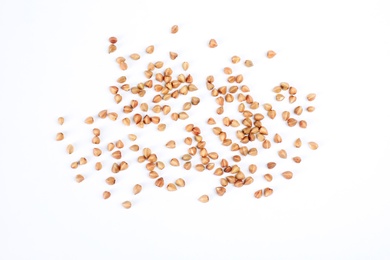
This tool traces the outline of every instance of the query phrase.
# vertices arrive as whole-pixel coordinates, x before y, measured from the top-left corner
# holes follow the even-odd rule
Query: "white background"
[[[246,1],[13,1],[1,0],[0,5],[0,239],[0,259],[316,259],[390,259],[390,202],[388,101],[390,46],[390,9],[386,0],[354,1]],[[236,73],[242,73],[253,97],[261,103],[271,102],[278,111],[294,108],[286,102],[276,103],[271,89],[281,81],[287,81],[298,89],[297,105],[308,106],[305,95],[311,92],[317,93],[316,112],[303,114],[309,125],[307,129],[290,129],[280,121],[280,112],[274,122],[268,119],[270,133],[281,133],[284,141],[266,152],[259,147],[259,157],[245,157],[241,168],[246,168],[250,162],[259,165],[254,184],[238,189],[230,187],[224,197],[217,197],[214,191],[219,179],[206,171],[202,173],[169,167],[169,159],[184,153],[187,148],[181,140],[188,135],[183,129],[188,122],[200,125],[209,147],[227,158],[232,154],[220,145],[204,121],[210,116],[220,119],[215,113],[216,105],[204,86],[206,76],[212,74],[219,80],[219,86],[226,84],[221,69],[230,65]],[[114,60],[119,55],[127,56],[135,51],[143,56],[138,63],[131,62],[127,74],[133,84],[143,80],[143,71],[149,61],[162,60],[179,74],[181,61],[188,61],[202,103],[189,111],[190,119],[173,124],[169,117],[163,120],[169,124],[164,134],[156,133],[154,124],[139,130],[133,126],[126,128],[119,123],[99,120],[92,126],[82,123],[86,117],[106,108],[117,109],[107,88],[122,74]],[[100,172],[94,172],[92,163],[74,170],[68,164],[84,155],[92,162],[90,138],[92,127],[102,128],[102,147],[114,138],[123,138],[131,169],[118,175],[118,184],[109,188],[113,194],[109,200],[102,200],[101,194],[107,187],[103,180],[110,175],[110,156],[106,153],[102,158],[105,168]],[[187,180],[187,187],[171,193],[155,187],[144,168],[135,162],[137,154],[126,149],[132,143],[125,137],[128,132],[137,133],[140,147],[151,147],[168,166],[162,174],[167,182],[181,176]],[[276,157],[276,151],[284,147],[291,157],[297,150],[290,145],[296,136],[305,141],[299,152],[303,159],[301,165],[294,165]],[[266,172],[265,163],[271,160],[281,162],[273,172],[274,180],[267,184],[261,176]],[[253,60],[255,66],[246,69],[242,64],[232,65],[228,59],[234,55]],[[253,191],[267,186],[274,188],[274,194],[267,198],[253,199]],[[108,37],[118,36],[118,52],[107,55]],[[132,186],[139,181],[145,188],[137,197],[131,194]],[[295,172],[293,180],[284,180],[279,174],[289,168]],[[179,146],[174,150],[167,150],[163,144],[174,138]],[[77,152],[70,157],[64,150],[68,143],[74,143]],[[200,204],[196,199],[202,194],[210,194],[210,203]],[[66,138],[62,143],[54,141],[57,131],[64,131]],[[318,151],[308,150],[307,143],[312,140],[320,144]],[[150,44],[155,45],[155,54],[147,56],[143,49]],[[219,46],[213,50],[206,46],[210,38],[217,39]],[[77,184],[73,178],[80,172],[87,177],[83,183]],[[266,59],[265,54],[270,48],[278,52],[274,59]],[[134,206],[128,210],[121,208],[121,202],[128,199]],[[179,53],[177,60],[171,61],[167,55],[170,50]],[[177,111],[188,96],[170,105]],[[170,34],[170,26],[179,24],[179,32],[175,35]],[[62,127],[56,123],[57,116],[64,116],[66,121]],[[233,118],[237,115],[235,108],[225,114]]]

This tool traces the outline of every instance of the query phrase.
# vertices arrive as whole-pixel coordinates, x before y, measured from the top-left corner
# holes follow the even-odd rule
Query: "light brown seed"
[[[126,80],[127,79],[126,76],[122,76],[118,78],[117,81],[119,83],[124,83]]]
[[[196,170],[201,172],[205,170],[205,166],[202,164],[197,164],[195,167]]]
[[[167,186],[167,190],[170,191],[176,191],[177,189],[176,185],[172,183],[169,183]]]
[[[56,141],[62,141],[64,138],[64,134],[60,132],[58,133],[57,133],[56,137]]]
[[[184,161],[188,161],[192,159],[192,156],[188,154],[186,154],[182,156],[182,158]]]
[[[85,123],[88,124],[92,124],[94,121],[93,117],[89,116],[91,117],[87,117],[85,120]]]
[[[280,135],[279,134],[275,134],[274,138],[274,142],[277,143],[281,143],[282,141],[282,139]]]
[[[159,177],[158,173],[154,171],[150,171],[149,176],[150,178],[154,179]]]
[[[81,182],[85,180],[83,179],[85,179],[83,175],[79,174],[77,174],[75,178],[76,182],[80,183]]]
[[[102,163],[100,162],[96,162],[95,166],[95,170],[99,171],[100,170],[102,169]]]
[[[76,169],[78,167],[79,163],[80,162],[72,162],[71,164],[71,168],[74,169]]]
[[[277,53],[272,50],[269,50],[267,53],[267,57],[270,59],[274,57],[276,54]]]
[[[249,148],[248,154],[252,156],[256,156],[258,153],[257,148],[251,148],[250,150]]]
[[[187,145],[191,145],[192,143],[192,138],[188,137],[187,136],[184,140],[184,141]]]
[[[92,132],[93,132],[94,136],[100,136],[100,129],[96,128],[94,128]]]
[[[192,105],[190,102],[185,102],[183,105],[183,110],[190,110]]]
[[[117,119],[118,115],[118,114],[114,112],[111,112],[106,115],[108,116],[110,120],[115,121]]]
[[[106,180],[106,183],[109,185],[114,185],[116,183],[116,179],[115,178],[111,176],[112,177],[108,177]]]
[[[117,150],[119,151],[116,151],[112,153],[112,157],[116,159],[120,159],[121,157],[121,151]]]
[[[110,36],[109,41],[111,44],[115,44],[117,42],[117,38],[115,37],[111,37]]]
[[[307,128],[307,122],[305,120],[301,120],[300,122],[299,120],[299,126],[302,128]]]
[[[278,151],[278,154],[280,158],[286,159],[287,157],[287,152],[283,149],[282,149]]]
[[[178,54],[174,52],[169,52],[169,55],[171,60],[175,60],[178,56]]]
[[[148,104],[146,103],[141,103],[140,106],[141,111],[146,112],[148,111]]]
[[[272,119],[274,119],[276,116],[276,111],[275,110],[271,110],[267,112],[268,117]]]
[[[160,188],[164,186],[164,181],[163,177],[158,178],[155,182],[155,184],[157,187],[161,187]]]
[[[295,140],[294,145],[296,148],[300,148],[302,143],[300,138],[299,138]]]
[[[293,173],[290,171],[286,171],[282,173],[282,176],[286,179],[291,179],[293,177]]]
[[[186,112],[180,112],[179,115],[179,119],[184,120],[190,117],[188,115]]]
[[[192,133],[196,136],[198,136],[201,132],[200,128],[198,127],[193,127],[192,129]]]
[[[273,169],[276,165],[276,163],[274,162],[271,162],[267,163],[267,168],[269,169]]]
[[[108,191],[104,191],[103,194],[103,199],[108,199],[111,195],[112,194]]]
[[[116,60],[117,63],[125,62],[127,60],[123,57],[117,57]]]
[[[107,110],[103,110],[98,113],[98,117],[103,119],[106,118],[107,114]]]
[[[211,39],[209,42],[209,46],[210,48],[214,48],[218,46],[218,45],[215,39]]]
[[[119,62],[120,69],[124,71],[125,69],[126,71],[128,67],[127,63],[123,62],[121,62],[120,64]]]
[[[289,96],[289,103],[291,103],[291,104],[295,102],[297,98],[295,97],[297,96],[291,96],[293,95]]]
[[[124,161],[122,161],[119,166],[120,171],[124,171],[124,170],[128,169],[128,163]]]
[[[271,146],[271,142],[269,140],[265,139],[262,144],[262,147],[265,149],[269,149]]]
[[[152,45],[148,46],[146,49],[146,53],[150,54],[154,52],[154,46]]]
[[[176,145],[175,141],[171,140],[172,141],[168,141],[166,144],[166,147],[168,148],[172,148],[171,149],[176,147]]]
[[[190,170],[192,166],[191,162],[186,162],[185,164],[184,162],[183,168],[187,170]]]
[[[98,148],[93,148],[93,152],[94,156],[100,156],[102,153],[102,151]]]
[[[289,118],[287,121],[288,126],[292,127],[296,125],[297,124],[297,120],[293,118]]]
[[[72,154],[74,152],[74,148],[72,144],[69,144],[66,149],[66,151],[68,154]]]
[[[181,163],[177,160],[179,159],[173,158],[170,160],[170,164],[173,166],[179,166],[180,164]]]
[[[281,89],[284,90],[288,90],[290,86],[289,83],[285,82],[281,82],[280,85]]]
[[[314,150],[318,149],[318,144],[315,142],[310,142],[308,143],[310,148],[310,149]]]
[[[228,67],[225,67],[223,70],[224,73],[228,75],[232,74],[232,69]]]
[[[226,193],[226,188],[222,187],[216,187],[216,191],[217,195],[222,196]]]
[[[285,96],[279,93],[279,95],[278,93],[275,97],[277,101],[281,101],[284,100]]]
[[[244,63],[246,67],[252,67],[253,66],[253,62],[250,60],[245,60],[245,62]]]
[[[308,106],[306,110],[309,112],[313,112],[315,109],[315,107],[313,106],[309,106],[309,108]]]
[[[115,147],[115,146],[113,143],[109,143],[107,146],[107,150],[110,151],[112,151]]]
[[[198,105],[200,102],[200,98],[196,97],[192,97],[191,100],[191,104],[194,105]]]
[[[129,134],[128,136],[129,140],[134,141],[138,138],[137,137],[135,134]]]
[[[185,182],[184,179],[180,178],[176,180],[175,183],[178,187],[184,187],[185,186]]]
[[[131,122],[131,120],[130,119],[126,117],[127,118],[123,118],[122,120],[122,123],[127,126],[130,126]]]
[[[209,196],[207,195],[203,195],[199,197],[198,200],[203,203],[207,203],[209,200]]]
[[[173,25],[171,28],[171,33],[173,34],[177,33],[179,29],[178,25]]]
[[[131,207],[132,205],[130,201],[124,201],[122,204],[122,206],[126,209],[132,208]]]
[[[124,147],[124,143],[120,140],[118,140],[115,145],[116,145],[116,147],[120,149]]]
[[[164,131],[166,129],[166,125],[164,124],[159,124],[157,128],[159,132],[160,131]]]
[[[136,184],[133,188],[133,194],[136,195],[141,192],[142,188],[143,187],[139,184]]]
[[[113,44],[110,44],[108,49],[108,53],[112,53],[112,52],[116,51],[117,47]]]
[[[255,190],[254,197],[258,199],[262,197],[262,190],[257,190],[256,192]]]
[[[265,180],[269,182],[271,182],[273,178],[274,177],[270,174],[268,173],[264,175]]]
[[[118,173],[120,171],[120,167],[117,163],[113,163],[112,168],[111,166],[111,171],[114,173]]]
[[[182,65],[183,70],[186,71],[187,71],[189,67],[189,63],[187,62],[183,62]]]
[[[301,162],[301,158],[298,156],[292,158],[295,163],[300,163]]]
[[[316,94],[312,93],[311,93],[307,95],[307,99],[308,101],[312,101],[316,98]]]
[[[63,125],[64,121],[64,118],[63,117],[59,117],[57,121],[58,121],[58,124]]]
[[[249,167],[249,172],[253,174],[254,173],[257,171],[257,166],[254,164],[250,164]]]
[[[231,60],[233,64],[238,64],[236,63],[240,62],[241,58],[240,60],[240,57],[236,56],[233,56],[231,59]]]
[[[134,53],[130,55],[130,58],[134,60],[139,60],[140,59],[140,55],[136,53]]]
[[[303,108],[301,106],[297,106],[294,110],[294,113],[297,115],[301,115],[303,111]]]
[[[85,157],[81,157],[79,161],[80,166],[81,165],[85,165],[87,163],[87,159]]]
[[[264,196],[267,197],[271,195],[272,195],[273,191],[273,189],[267,187],[267,188],[264,189]]]
[[[95,144],[99,144],[100,142],[100,138],[98,136],[94,136],[92,139],[92,143]]]
[[[285,110],[282,114],[282,117],[284,121],[287,121],[290,117],[290,112],[286,111]]]

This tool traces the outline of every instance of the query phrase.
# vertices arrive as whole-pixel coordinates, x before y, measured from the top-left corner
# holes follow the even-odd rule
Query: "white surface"
[[[388,150],[389,144],[388,103],[390,44],[388,6],[387,1],[329,1],[320,4],[312,1],[262,1],[255,6],[249,0],[200,3],[177,1],[18,1],[0,1],[0,70],[0,156],[0,259],[323,259],[390,259],[390,203]],[[196,122],[204,126],[204,119],[215,114],[216,105],[204,87],[205,76],[212,74],[223,79],[221,68],[231,66],[235,72],[244,74],[246,84],[251,87],[253,97],[262,103],[271,101],[276,107],[271,88],[283,80],[298,88],[300,100],[309,92],[317,92],[316,111],[307,118],[309,125],[307,130],[296,129],[293,135],[284,125],[275,123],[270,129],[280,132],[286,141],[258,157],[259,172],[265,173],[264,163],[275,157],[277,147],[285,147],[289,153],[296,151],[287,145],[287,139],[300,134],[305,141],[313,139],[321,145],[317,151],[309,151],[305,145],[300,151],[304,158],[293,179],[287,182],[279,176],[279,170],[274,172],[275,179],[270,185],[275,191],[271,197],[254,200],[252,192],[267,185],[258,174],[252,186],[229,190],[224,197],[214,196],[213,189],[219,182],[210,172],[188,172],[168,169],[163,173],[170,182],[180,175],[186,178],[188,187],[172,193],[157,189],[147,177],[144,169],[130,159],[131,172],[122,174],[110,200],[102,201],[101,196],[109,170],[96,174],[90,164],[75,171],[70,169],[69,164],[90,149],[91,127],[82,123],[86,116],[94,115],[103,108],[116,108],[107,89],[121,74],[112,57],[138,52],[144,55],[144,47],[155,44],[155,54],[142,59],[130,69],[135,82],[142,78],[142,72],[148,61],[161,59],[178,71],[182,61],[188,61],[202,100],[199,106],[190,111],[191,118],[170,132],[177,142],[187,135],[182,129],[186,123]],[[147,136],[155,126],[141,130],[132,126],[131,131],[139,134],[138,144],[152,147],[167,165],[170,158],[183,152],[187,147],[181,145],[172,152],[158,146],[169,140],[171,136]],[[94,125],[101,127],[107,138],[128,133],[119,123],[99,121]],[[255,66],[251,69],[229,63],[231,55],[253,60]],[[106,54],[108,36],[117,35],[119,51],[113,56]],[[77,150],[74,157],[65,154],[64,149],[68,142],[73,142]],[[132,185],[138,182],[144,184],[144,191],[136,196],[131,194]],[[212,198],[208,204],[201,204],[195,199],[206,192]],[[88,178],[79,185],[73,181],[75,173],[84,173]],[[61,143],[53,141],[57,131],[64,131],[67,139]],[[119,203],[128,198],[134,203],[130,210],[124,210]],[[209,38],[216,38],[220,46],[214,50],[207,47]],[[214,137],[205,130],[204,137],[221,150]],[[271,60],[264,58],[268,49],[276,50],[277,56]],[[176,61],[170,61],[167,54],[171,50],[180,53]],[[179,33],[175,35],[169,33],[172,24],[179,24]],[[64,116],[67,122],[61,127],[56,122],[57,116]]]

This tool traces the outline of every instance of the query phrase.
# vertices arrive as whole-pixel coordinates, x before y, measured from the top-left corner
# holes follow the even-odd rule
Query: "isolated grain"
[[[80,162],[72,162],[71,164],[71,168],[74,169],[76,169],[78,167],[79,163]]]
[[[109,185],[114,185],[116,183],[116,179],[113,177],[110,177],[106,178],[106,183]]]
[[[159,132],[160,131],[164,131],[166,129],[166,125],[164,124],[159,124],[157,128]]]
[[[314,150],[318,149],[318,144],[315,142],[310,142],[308,143],[310,148],[310,149]]]
[[[130,126],[131,122],[131,120],[130,119],[126,117],[127,118],[123,118],[122,120],[122,123],[127,126]]]
[[[192,143],[192,138],[188,137],[187,136],[184,140],[184,143],[188,145],[191,145]]]
[[[267,197],[271,195],[272,195],[273,191],[273,189],[267,187],[267,188],[264,189],[264,196]]]
[[[64,121],[64,118],[63,117],[59,117],[57,121],[58,121],[58,124],[63,125]]]
[[[245,60],[245,62],[244,63],[246,67],[252,67],[253,66],[253,62],[250,60]]]
[[[110,44],[108,48],[108,52],[109,54],[116,51],[117,47],[113,44]]]
[[[274,138],[274,142],[277,143],[281,143],[282,141],[282,139],[280,135],[279,134],[275,134]]]
[[[225,67],[223,70],[224,73],[228,75],[232,74],[232,69],[228,67]]]
[[[128,66],[127,63],[123,62],[119,63],[119,66],[121,70],[127,70]]]
[[[297,93],[297,89],[294,87],[290,86],[289,90],[289,94],[291,95],[295,95]]]
[[[170,191],[176,191],[177,189],[176,185],[172,183],[169,183],[167,186],[167,190]]]
[[[183,105],[183,110],[190,110],[192,105],[190,102],[185,102]]]
[[[270,59],[274,57],[276,54],[277,53],[272,50],[269,50],[267,53],[267,57]]]
[[[271,146],[271,142],[269,140],[265,139],[262,144],[262,147],[265,149],[269,149]]]
[[[139,60],[140,59],[140,55],[136,53],[134,53],[130,55],[130,58],[134,60]]]
[[[64,138],[64,134],[60,132],[58,133],[57,133],[56,137],[56,141],[62,141]]]
[[[158,178],[155,182],[155,184],[157,187],[161,187],[160,188],[164,186],[164,181],[163,177]]]
[[[127,79],[126,76],[122,76],[118,78],[117,81],[119,83],[124,83],[126,80]]]
[[[294,113],[297,115],[301,115],[303,111],[303,108],[301,106],[297,106],[294,110]]]
[[[286,171],[282,173],[282,176],[286,179],[291,179],[293,177],[293,173],[290,171]]]
[[[281,82],[280,85],[281,89],[284,90],[288,90],[290,86],[289,83],[285,82]]]
[[[118,140],[115,144],[116,147],[120,149],[124,147],[124,143],[120,140]]]
[[[131,207],[132,205],[130,201],[124,201],[122,204],[122,206],[126,209],[132,208]]]
[[[302,128],[307,128],[307,122],[305,120],[301,120],[300,122],[299,120],[299,126]]]
[[[85,165],[87,163],[87,159],[85,157],[81,157],[79,161],[79,165]]]
[[[311,93],[307,95],[307,99],[308,101],[312,101],[316,98],[316,94],[312,93]]]
[[[295,97],[297,96],[294,96],[290,95],[289,98],[289,103],[291,103],[291,104],[295,102],[297,98]]]
[[[129,140],[134,141],[138,138],[137,137],[135,134],[129,134],[128,137]]]
[[[112,157],[116,159],[120,159],[122,157],[121,153],[122,152],[118,150],[112,153]]]
[[[150,54],[154,52],[154,47],[155,46],[151,45],[147,47],[145,51],[146,51],[146,53]]]
[[[83,179],[85,179],[83,175],[79,174],[77,174],[75,178],[76,182],[80,183],[81,182],[85,180]]]
[[[98,156],[97,157],[101,155],[102,153],[102,151],[98,148],[93,148],[93,152],[94,156]]]
[[[197,164],[195,167],[196,170],[202,172],[205,170],[205,166],[202,164]]]
[[[271,162],[267,163],[267,168],[269,169],[273,169],[276,165],[276,163],[274,162]]]
[[[108,151],[112,151],[115,147],[114,143],[110,143],[107,145],[107,149]]]
[[[166,145],[167,148],[171,148],[171,149],[176,147],[176,145],[175,141],[171,140],[167,142]]]
[[[236,63],[240,62],[241,58],[240,60],[240,57],[236,56],[233,56],[231,59],[231,60],[233,64],[238,64]]]
[[[315,107],[314,106],[310,106],[305,109],[309,112],[313,112],[315,109]]]
[[[107,110],[103,110],[98,113],[98,117],[103,119],[107,117]]]
[[[192,166],[191,162],[187,161],[189,162],[184,163],[183,168],[187,170],[190,170]]]
[[[275,98],[276,98],[277,101],[281,101],[284,100],[285,96],[279,93],[280,94],[277,94]]]
[[[282,149],[278,151],[278,154],[280,158],[286,159],[287,157],[287,152],[283,149]]]
[[[100,170],[102,169],[102,163],[100,162],[96,162],[95,166],[95,170],[99,171]]]
[[[170,160],[170,164],[173,166],[179,166],[180,164],[181,163],[177,160],[179,159],[173,158]]]
[[[210,48],[214,48],[218,46],[218,45],[215,39],[211,39],[209,42],[209,46]]]
[[[110,198],[111,194],[109,191],[104,191],[102,195],[103,197],[103,199],[107,199]]]
[[[226,188],[222,187],[216,187],[216,192],[218,196],[223,196],[226,192]]]
[[[187,62],[183,62],[182,65],[183,70],[186,71],[187,71],[189,67],[189,63]]]
[[[178,187],[184,187],[185,186],[185,182],[184,179],[180,178],[176,180],[175,183]]]
[[[136,184],[133,188],[133,194],[136,195],[141,192],[142,188],[143,187],[139,184]]]
[[[114,173],[118,173],[120,171],[120,167],[117,163],[113,163],[112,168],[111,166],[111,171]]]
[[[271,182],[273,178],[274,177],[270,174],[268,173],[264,175],[265,180],[269,182]]]
[[[272,119],[274,119],[276,116],[276,111],[275,110],[271,110],[267,112],[268,117]]]
[[[174,52],[169,52],[169,55],[171,60],[175,60],[178,56],[178,54]]]
[[[282,89],[281,86],[275,86],[272,91],[275,93],[280,93]]]
[[[107,115],[110,120],[115,121],[117,119],[118,115],[118,114],[114,112],[111,112],[107,114]]]
[[[112,44],[118,43],[117,42],[117,38],[113,36],[109,38],[109,42]]]
[[[296,125],[297,124],[297,120],[293,118],[289,118],[288,120],[287,118],[287,123],[289,127],[292,127]]]
[[[253,174],[254,173],[257,171],[257,166],[254,164],[250,164],[249,167],[249,172]]]
[[[262,197],[262,192],[263,194],[262,190],[257,190],[256,192],[255,190],[254,197],[258,199]]]
[[[171,28],[171,33],[173,34],[177,33],[179,29],[178,25],[173,25]]]
[[[209,196],[207,195],[203,195],[199,197],[198,200],[203,203],[207,203],[209,200]]]

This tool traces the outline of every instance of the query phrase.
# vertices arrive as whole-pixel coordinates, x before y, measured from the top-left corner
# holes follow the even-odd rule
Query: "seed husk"
[[[301,158],[298,156],[292,158],[295,163],[300,163],[301,162]]]
[[[146,49],[146,53],[150,54],[154,52],[154,46],[152,45],[148,46]]]
[[[126,209],[132,208],[131,207],[132,205],[130,201],[124,201],[122,204],[122,206]]]
[[[116,183],[116,179],[115,178],[111,176],[112,177],[108,177],[106,180],[106,183],[109,185],[114,185]]]
[[[270,174],[268,173],[264,175],[265,180],[269,182],[271,182],[273,178],[274,177]]]
[[[108,199],[111,195],[112,194],[108,191],[104,191],[103,194],[103,199]]]
[[[311,93],[307,95],[307,99],[308,101],[312,101],[316,98],[316,94],[312,93]]]
[[[278,151],[278,154],[280,158],[286,159],[287,157],[287,152],[283,149],[282,149]]]
[[[291,179],[293,177],[293,173],[290,171],[286,171],[282,173],[282,176],[286,179]]]
[[[178,25],[173,25],[171,28],[171,33],[173,34],[177,33],[179,29]]]
[[[56,137],[56,141],[62,141],[64,138],[64,134],[60,132],[58,133],[57,133]]]
[[[218,45],[215,39],[211,39],[209,42],[209,46],[210,48],[214,48],[218,46]]]
[[[139,184],[136,184],[133,188],[133,194],[136,195],[141,192],[142,188],[143,187]]]
[[[121,157],[121,151],[118,150],[112,153],[112,157],[116,159],[120,159]]]
[[[264,189],[264,196],[267,197],[271,195],[272,195],[273,191],[273,189],[267,187],[267,188]]]
[[[79,174],[77,174],[75,178],[76,182],[80,183],[81,182],[85,180],[83,179],[85,179],[83,175]]]
[[[222,196],[226,193],[226,188],[222,187],[216,187],[216,191],[217,195]]]
[[[276,163],[274,162],[271,162],[267,163],[267,168],[269,169],[273,169],[276,165]]]
[[[130,55],[130,58],[134,60],[139,60],[140,59],[140,55],[136,53],[134,53]]]
[[[307,126],[307,122],[305,120],[301,120],[300,122],[299,120],[299,126],[302,128],[306,128]]]
[[[318,149],[318,144],[315,142],[310,142],[308,143],[310,148],[310,149],[314,150]]]
[[[246,67],[252,67],[253,66],[253,62],[250,60],[245,60],[245,62],[244,63]]]
[[[159,132],[160,131],[164,131],[166,129],[166,125],[164,124],[159,124],[157,128]]]
[[[175,141],[171,140],[172,141],[168,141],[166,144],[166,147],[168,148],[172,148],[171,149],[176,147],[176,145]]]
[[[241,58],[240,60],[240,57],[236,56],[233,56],[231,59],[231,60],[233,64],[238,64],[236,63],[240,62]]]
[[[176,185],[172,183],[169,183],[167,186],[167,190],[170,191],[176,191],[177,189]]]
[[[161,187],[160,188],[164,186],[164,181],[163,177],[158,178],[155,182],[155,184],[157,187]]]
[[[258,190],[254,192],[254,197],[258,199],[262,197],[262,192],[263,194],[262,190]]]
[[[174,52],[169,52],[169,55],[171,60],[175,60],[178,56],[178,54]]]
[[[199,197],[198,200],[203,203],[207,203],[209,200],[209,196],[207,195],[203,195]]]
[[[175,183],[178,187],[184,187],[185,186],[185,182],[184,179],[180,178],[176,180]]]
[[[271,59],[272,58],[276,55],[276,52],[272,51],[274,50],[269,50],[267,53],[267,58]]]

